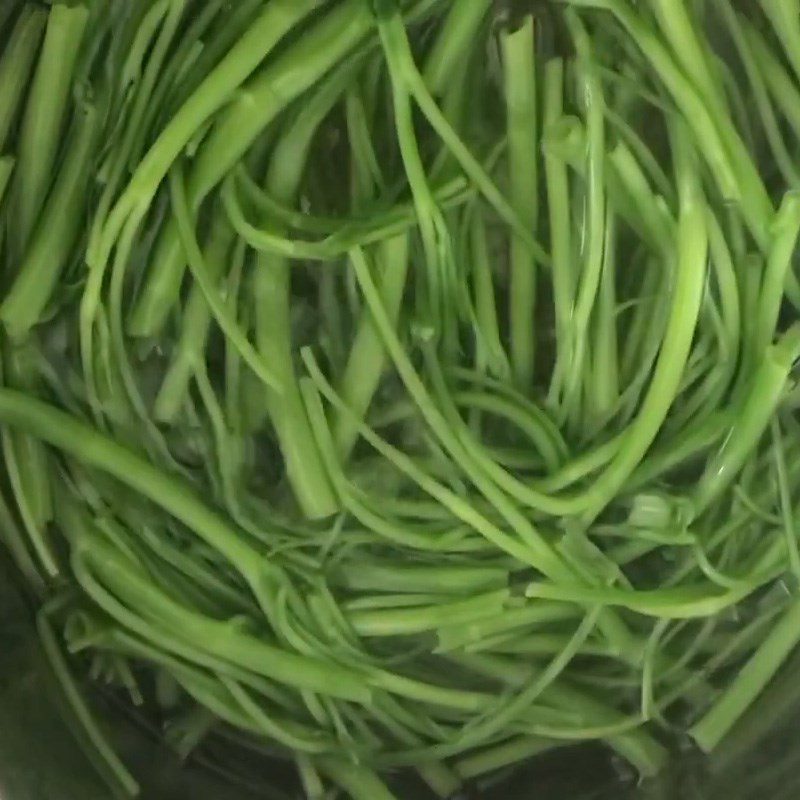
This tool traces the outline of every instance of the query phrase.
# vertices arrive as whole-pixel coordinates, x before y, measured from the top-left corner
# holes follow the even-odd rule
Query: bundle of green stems
[[[437,796],[556,748],[601,741],[645,777],[657,774],[682,736],[712,752],[758,699],[800,640],[800,419],[794,364],[800,355],[800,287],[796,254],[800,223],[800,0],[565,0],[561,2],[448,0],[56,0],[48,5],[17,0],[0,9],[0,421],[4,467],[0,490],[0,535],[37,606],[41,641],[69,707],[115,793],[133,797],[139,787],[95,716],[91,696],[100,689],[121,698],[183,758],[200,755],[269,796],[283,797],[264,768],[246,775],[231,752],[292,762],[308,798],[391,799],[394,775],[413,769]]]

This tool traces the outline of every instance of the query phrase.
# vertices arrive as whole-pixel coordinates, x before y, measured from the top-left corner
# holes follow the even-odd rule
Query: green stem
[[[798,8],[795,0],[761,0],[760,4],[771,24],[795,73],[796,78],[800,81],[800,21],[797,14]]]
[[[53,578],[60,574],[59,558],[48,529],[53,517],[53,498],[48,452],[42,443],[22,432],[4,427],[2,431],[2,447],[9,483],[16,502],[20,517],[35,552],[48,575]],[[34,392],[39,384],[37,361],[40,357],[32,340],[17,344],[6,343],[4,350],[4,378],[6,384],[24,392]]]
[[[800,355],[800,326],[794,326],[782,336],[778,343],[767,349],[739,409],[735,420],[720,449],[708,463],[692,495],[693,512],[696,517],[702,514],[710,505],[730,484],[742,468],[747,458],[757,446],[769,423],[785,391],[788,378],[795,361]]]
[[[484,618],[495,616],[502,611],[510,597],[510,591],[506,588],[489,593],[473,595],[467,599],[408,609],[351,611],[348,616],[349,623],[360,636],[369,637],[388,637],[417,634],[435,629],[445,625],[460,625]]]
[[[738,19],[745,38],[749,43],[755,62],[763,77],[769,91],[795,136],[800,138],[800,91],[795,80],[758,30],[744,15],[739,15]]]
[[[569,179],[566,163],[545,147],[543,156],[548,206],[552,268],[553,300],[555,312],[556,342],[555,365],[550,388],[549,404],[554,405],[562,387],[570,352],[570,328],[577,280],[573,264],[570,217],[570,198]],[[564,62],[560,59],[552,59],[546,63],[544,73],[544,90],[543,123],[545,139],[549,138],[563,114]]]
[[[463,69],[462,61],[466,45],[474,39],[491,7],[493,0],[454,0],[441,27],[433,47],[427,58],[424,74],[425,81],[434,96],[444,96],[454,73]]]
[[[772,153],[784,179],[795,189],[800,188],[800,174],[786,146],[770,97],[769,92],[757,60],[754,55],[749,37],[745,34],[739,16],[728,2],[718,2],[716,5],[722,15],[746,72],[761,123],[767,138]]]
[[[532,16],[527,16],[516,31],[503,33],[501,37],[507,117],[509,188],[511,205],[520,220],[535,237],[538,218],[538,156],[536,74],[534,47],[534,22]],[[526,390],[532,385],[534,373],[537,270],[535,261],[526,241],[518,236],[512,236],[510,259],[509,300],[510,359],[514,376],[519,386]]]
[[[45,11],[28,4],[24,8],[17,20],[0,57],[0,153],[5,147],[7,138],[15,122],[20,103],[23,97],[36,56],[47,18]]]
[[[742,715],[764,689],[800,640],[800,603],[796,601],[773,628],[762,643],[708,712],[691,728],[690,733],[704,752],[712,752]]]
[[[203,358],[212,321],[212,315],[199,284],[195,283],[191,287],[183,312],[181,330],[170,361],[153,405],[153,417],[161,423],[174,424],[185,401],[195,365]],[[211,280],[216,283],[225,274],[234,234],[224,215],[216,214],[204,248],[203,257]]]
[[[600,0],[600,4],[610,8],[639,46],[679,107],[686,122],[693,132],[700,151],[708,164],[723,196],[728,200],[739,203],[747,224],[760,247],[764,247],[768,241],[767,228],[773,212],[767,192],[749,155],[734,126],[728,119],[715,120],[710,107],[678,66],[656,33],[631,6],[618,0]]]
[[[754,334],[754,351],[751,355],[757,361],[765,350],[773,341],[777,328],[781,307],[783,303],[787,277],[792,268],[793,257],[800,232],[800,194],[786,193],[772,225],[772,239],[763,276],[757,319]]]
[[[369,31],[372,21],[368,6],[360,0],[348,0],[314,23],[292,47],[285,49],[242,87],[205,139],[195,159],[187,190],[190,209],[196,212],[208,194],[245,153],[261,132],[290,104],[350,52]],[[319,5],[319,0],[282,0],[267,5],[259,18],[184,104],[143,160],[108,219],[101,246],[90,255],[90,282],[85,299],[90,308],[100,287],[104,266],[125,219],[143,215],[159,184],[191,137],[230,97],[281,39]],[[147,339],[160,331],[178,295],[185,265],[176,224],[168,224],[161,233],[152,261],[159,267],[148,275],[129,321],[129,333]]]
[[[718,117],[727,117],[727,110],[724,93],[720,89],[720,84],[715,81],[715,77],[705,44],[697,35],[699,28],[697,21],[692,19],[686,7],[685,0],[655,0],[652,4],[658,24],[668,41],[679,63],[695,84],[705,100],[710,106]]]
[[[19,149],[14,191],[16,221],[12,231],[12,250],[18,258],[23,256],[49,188],[62,134],[62,127],[69,108],[73,74],[89,15],[88,9],[83,5],[58,4],[51,7],[42,49],[28,97],[19,135]]]
[[[265,643],[260,639],[240,632],[234,625],[209,618],[184,606],[153,585],[144,572],[135,569],[97,536],[86,532],[75,546],[73,557],[110,589],[121,602],[127,603],[157,628],[171,632],[176,638],[192,643],[212,655],[236,663],[270,679],[298,689],[306,689],[359,703],[368,703],[371,694],[363,673],[336,664],[305,656]]]
[[[577,16],[569,11],[566,19],[578,53],[582,90],[587,120],[587,139],[585,172],[587,193],[585,216],[586,235],[583,245],[581,272],[570,326],[571,356],[565,377],[562,413],[574,429],[581,431],[586,414],[581,411],[582,392],[584,387],[586,354],[590,322],[601,279],[603,262],[605,211],[606,204],[604,170],[605,164],[605,138],[604,99],[601,84],[596,72],[592,47],[588,34]]]
[[[695,168],[691,161],[685,159],[679,173],[681,208],[678,226],[677,265],[669,320],[651,383],[638,415],[626,432],[624,440],[614,458],[587,492],[583,501],[582,522],[588,526],[624,485],[654,441],[678,391],[693,339],[698,319],[705,281],[708,240],[705,203],[693,172]]]
[[[37,628],[43,650],[70,710],[80,724],[83,733],[96,754],[128,797],[136,797],[139,793],[139,785],[114,751],[94,718],[92,711],[83,696],[76,680],[72,674],[66,658],[59,645],[58,639],[45,611],[41,610],[37,616]]]
[[[274,370],[281,386],[281,392],[268,391],[266,404],[277,434],[288,480],[298,505],[305,516],[312,519],[330,516],[337,510],[337,503],[321,462],[299,388],[295,367],[290,313],[292,264],[285,258],[259,252],[253,281],[256,335],[258,350]],[[284,202],[294,202],[304,175],[310,150],[319,127],[355,75],[360,62],[352,61],[333,73],[285,132],[276,145],[271,158],[266,183],[269,194]]]
[[[77,111],[64,156],[63,162],[52,189],[33,229],[33,234],[18,272],[0,307],[0,316],[10,336],[15,339],[24,338],[33,326],[39,322],[56,289],[60,277],[82,227],[81,201],[87,190],[99,125],[97,111],[91,106]]]
[[[387,358],[384,345],[369,312],[366,308],[361,315],[345,368],[340,379],[338,390],[342,399],[359,419],[364,419],[378,387],[386,366]],[[404,235],[387,240],[379,246],[376,256],[380,278],[380,291],[383,303],[391,323],[396,326],[406,285],[409,260],[409,237]],[[343,463],[347,461],[358,437],[358,432],[352,417],[338,413],[333,419],[333,434],[339,456]]]
[[[465,780],[470,780],[501,769],[505,767],[528,761],[536,756],[554,749],[561,745],[558,741],[539,736],[518,736],[502,744],[491,747],[472,755],[461,758],[455,763],[455,770],[460,777]]]
[[[511,371],[502,341],[497,311],[497,300],[495,292],[494,279],[487,238],[486,221],[483,214],[477,208],[473,214],[468,214],[466,222],[467,230],[465,235],[469,237],[469,244],[465,244],[464,251],[472,266],[472,300],[474,308],[477,344],[476,362],[479,368],[485,367],[493,374],[499,377],[504,377]]]
[[[616,218],[613,211],[608,210],[606,218],[603,266],[594,317],[594,344],[592,356],[590,393],[591,403],[590,414],[596,419],[604,420],[616,405],[619,395],[619,374],[616,314],[617,300],[615,265],[618,254],[616,243]]]
[[[280,392],[281,388],[279,380],[274,374],[273,369],[249,341],[246,334],[228,308],[205,262],[193,229],[186,194],[185,183],[180,169],[175,167],[170,174],[171,200],[183,247],[194,279],[200,287],[213,316],[227,337],[236,347],[243,359],[264,384],[269,388]]]
[[[354,800],[398,800],[395,796],[386,786],[375,773],[366,767],[359,766],[351,762],[332,758],[315,758],[314,763],[319,770],[350,796]]]

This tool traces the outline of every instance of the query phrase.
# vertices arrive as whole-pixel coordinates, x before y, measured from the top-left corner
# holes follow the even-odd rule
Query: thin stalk
[[[771,24],[777,36],[783,47],[786,56],[795,74],[796,79],[800,80],[800,22],[797,15],[798,10],[797,3],[792,0],[760,0],[760,4]]]
[[[619,375],[616,312],[617,301],[615,265],[618,252],[616,246],[616,217],[612,210],[607,211],[603,267],[593,321],[594,325],[590,396],[591,400],[591,414],[600,419],[604,419],[615,406],[619,395]]]
[[[43,9],[27,4],[20,14],[0,56],[0,153],[4,150],[8,136],[16,120],[17,115],[38,51],[47,16]]]
[[[585,413],[582,413],[581,402],[590,322],[600,284],[603,264],[605,212],[606,203],[604,174],[605,160],[605,136],[604,99],[601,84],[595,69],[592,47],[588,34],[576,15],[570,12],[566,18],[579,56],[581,86],[587,120],[586,177],[586,198],[584,210],[584,223],[587,231],[583,244],[581,271],[570,327],[571,354],[565,376],[562,414],[574,429],[581,430],[585,425]]]
[[[170,174],[170,183],[172,204],[179,228],[181,240],[195,280],[200,287],[215,319],[230,340],[235,344],[243,359],[268,388],[280,391],[281,385],[272,368],[247,339],[246,333],[229,311],[219,290],[214,284],[195,236],[190,218],[184,179],[179,168],[175,168]]]
[[[573,263],[571,238],[569,177],[565,162],[545,148],[543,157],[548,205],[552,267],[553,300],[555,312],[556,340],[555,364],[550,386],[549,401],[554,405],[563,385],[570,348],[570,326],[572,318],[577,280]],[[543,125],[545,138],[549,137],[550,133],[560,120],[563,112],[564,64],[561,59],[552,59],[546,63],[544,73]]]
[[[369,312],[366,308],[361,315],[345,368],[339,381],[338,390],[343,400],[358,418],[364,419],[378,387],[387,363],[386,351]],[[392,324],[396,326],[406,285],[409,262],[409,241],[406,235],[385,240],[377,249],[376,256],[382,301]],[[343,463],[347,461],[359,435],[351,417],[336,413],[333,422],[333,434],[339,456]]]
[[[703,751],[711,753],[763,690],[800,640],[800,604],[796,600],[769,634],[708,712],[691,728],[690,733]]]
[[[483,214],[477,208],[473,214],[468,216],[466,223],[468,230],[465,234],[469,239],[465,254],[472,266],[472,301],[474,309],[477,344],[476,360],[478,368],[486,367],[491,373],[503,378],[511,371],[502,340],[497,311],[497,300],[487,238],[486,222]]]
[[[77,111],[66,147],[63,163],[50,193],[32,230],[33,234],[18,272],[0,307],[0,316],[10,336],[15,339],[23,339],[41,318],[56,289],[61,273],[81,231],[82,217],[82,202],[88,188],[99,125],[97,111],[90,106]]]
[[[637,417],[627,430],[622,444],[612,460],[584,496],[582,520],[587,525],[596,518],[630,477],[655,439],[678,390],[690,350],[699,314],[705,280],[708,245],[705,202],[698,185],[691,159],[685,156],[679,164],[679,180],[681,208],[678,226],[677,261],[672,301],[666,330],[652,380]],[[682,149],[686,144],[676,143]]]
[[[300,392],[294,362],[290,312],[292,264],[286,258],[259,252],[253,279],[257,347],[266,361],[271,364],[281,385],[281,392],[267,392],[266,404],[278,437],[285,464],[286,475],[300,509],[309,518],[320,518],[332,515],[338,507],[329,483],[324,474]],[[353,62],[335,72],[287,129],[273,151],[266,181],[268,193],[282,201],[295,202],[306,167],[310,148],[320,125],[341,96],[348,82],[355,77],[359,62]]]
[[[692,494],[694,516],[701,515],[735,478],[751,453],[756,448],[784,394],[789,374],[796,360],[800,355],[800,327],[794,326],[782,336],[776,344],[768,348],[759,366],[754,374],[747,393],[741,403],[734,423],[718,452],[708,463]]]
[[[795,193],[786,193],[771,228],[772,239],[763,276],[753,343],[754,349],[751,355],[757,364],[762,354],[773,341],[777,330],[778,321],[784,297],[788,274],[792,269],[792,262],[800,230],[800,195]]]
[[[535,237],[538,218],[538,176],[537,97],[533,16],[526,16],[518,29],[501,35],[504,71],[504,81],[507,121],[509,188],[511,205],[519,218]],[[518,385],[525,390],[532,385],[535,366],[536,287],[537,281],[536,262],[525,240],[512,235],[510,258],[509,298],[510,360],[512,371]]]
[[[188,181],[187,191],[189,207],[196,213],[205,198],[247,151],[257,137],[286,107],[346,56],[370,30],[371,15],[367,5],[357,0],[349,0],[321,18],[290,48],[286,49],[246,83],[247,78],[291,29],[302,22],[319,4],[319,0],[284,0],[267,5],[261,15],[182,107],[142,161],[120,200],[109,216],[102,241],[90,256],[90,280],[85,297],[87,316],[91,312],[110,250],[129,216],[141,217],[151,202],[157,188],[182,149],[202,125],[234,94],[235,100],[229,104],[201,146]],[[147,338],[160,331],[178,294],[185,267],[177,226],[171,223],[162,230],[153,259],[160,266],[148,275],[129,322],[130,335]]]
[[[44,39],[27,101],[19,137],[19,152],[14,187],[16,218],[10,241],[13,251],[19,259],[24,253],[49,189],[60,143],[64,121],[68,114],[73,75],[89,15],[87,7],[81,4],[72,5],[58,4],[51,7]]]
[[[195,366],[203,358],[213,317],[200,287],[196,282],[190,290],[183,312],[181,328],[171,359],[154,402],[153,417],[161,423],[174,424],[183,406]],[[216,214],[202,254],[208,269],[210,279],[216,282],[227,272],[226,267],[234,237],[233,231],[222,214]]]
[[[734,11],[728,0],[716,3],[730,34],[746,72],[750,84],[760,120],[775,161],[787,183],[795,189],[800,187],[800,174],[786,146],[770,97],[768,89],[757,60],[754,55],[749,37],[745,35],[739,15]]]
[[[492,0],[455,0],[451,5],[431,51],[427,58],[424,73],[425,82],[435,96],[444,96],[454,73],[461,70],[465,44],[473,40],[491,8]]]

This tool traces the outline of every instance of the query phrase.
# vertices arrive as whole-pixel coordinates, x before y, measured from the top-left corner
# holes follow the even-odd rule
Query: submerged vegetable
[[[309,799],[337,790],[365,800],[391,796],[397,770],[412,768],[437,795],[560,746],[600,740],[646,777],[662,769],[678,730],[713,751],[760,696],[800,640],[797,591],[800,440],[795,364],[800,352],[798,260],[799,29],[797,4],[767,0],[746,17],[736,2],[569,0],[559,4],[478,0],[82,0],[42,5],[16,0],[0,29],[0,319],[2,334],[0,536],[37,601],[43,648],[103,773],[127,796],[138,786],[94,719],[84,695],[101,682],[129,699],[183,759],[194,752],[270,797],[281,794],[243,752],[292,761]]]

